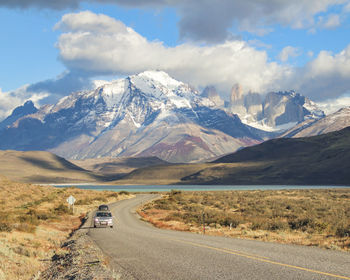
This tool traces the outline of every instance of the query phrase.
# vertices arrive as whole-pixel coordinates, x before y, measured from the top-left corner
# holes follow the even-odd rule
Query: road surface
[[[121,279],[168,279],[250,279],[264,279],[268,280],[275,279],[350,279],[350,253],[302,246],[286,245],[249,240],[243,240],[231,238],[208,236],[186,232],[181,232],[158,229],[140,220],[135,213],[135,209],[141,204],[155,197],[154,195],[137,195],[135,198],[118,202],[112,205],[111,209],[116,219],[114,228],[90,228],[89,235],[110,259],[110,264],[115,270]]]

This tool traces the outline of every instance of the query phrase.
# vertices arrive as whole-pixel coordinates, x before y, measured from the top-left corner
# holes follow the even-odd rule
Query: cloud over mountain
[[[283,67],[273,62],[269,62],[266,52],[257,50],[243,41],[234,40],[211,46],[203,46],[187,43],[172,47],[165,46],[161,41],[149,41],[131,28],[126,26],[121,22],[105,15],[85,11],[78,13],[65,14],[55,28],[64,31],[59,38],[57,45],[60,52],[60,58],[69,69],[76,71],[89,73],[93,75],[102,74],[131,74],[140,72],[150,69],[157,69],[166,71],[178,79],[188,82],[195,86],[203,87],[209,84],[215,85],[220,89],[228,92],[234,83],[240,83],[245,89],[255,91],[266,91],[276,78],[282,73]]]
[[[21,105],[26,101],[29,100],[33,101],[37,106],[39,102],[39,101],[45,98],[50,94],[46,93],[36,93],[28,90],[29,85],[26,85],[14,91],[8,92],[3,92],[0,87],[0,120],[4,119],[5,118],[10,115],[13,109]]]

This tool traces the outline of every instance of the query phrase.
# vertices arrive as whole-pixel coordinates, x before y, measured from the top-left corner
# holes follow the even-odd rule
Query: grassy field
[[[72,231],[80,226],[83,219],[88,211],[95,209],[98,205],[111,202],[129,197],[127,193],[122,194],[114,192],[104,191],[92,191],[82,190],[75,188],[67,188],[61,189],[48,186],[39,186],[28,184],[16,183],[0,176],[0,279],[31,279],[47,266],[52,255],[60,252],[60,245],[69,235]],[[66,199],[72,194],[76,199],[74,214],[67,206]]]
[[[226,236],[284,243],[317,246],[324,248],[350,251],[350,189],[333,189],[331,190],[289,190],[267,191],[233,191],[211,192],[189,192],[173,191],[161,199],[151,202],[139,210],[139,214],[146,220],[158,227],[185,231],[202,232],[204,219],[206,234]]]

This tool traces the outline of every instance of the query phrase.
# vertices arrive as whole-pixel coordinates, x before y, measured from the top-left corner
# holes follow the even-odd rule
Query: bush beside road
[[[233,191],[211,192],[183,192],[174,190],[160,199],[147,204],[138,212],[143,218],[158,227],[184,231],[203,232],[203,218],[207,235],[217,235],[293,244],[297,244],[350,251],[350,189],[331,189],[329,190],[287,190],[265,191]]]

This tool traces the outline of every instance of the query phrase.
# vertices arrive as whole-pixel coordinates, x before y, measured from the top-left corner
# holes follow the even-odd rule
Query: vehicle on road
[[[94,227],[100,226],[109,227],[113,228],[113,220],[112,213],[109,211],[96,211],[94,218]]]
[[[109,209],[108,205],[106,205],[102,204],[104,205],[100,205],[98,208],[99,211],[109,211]]]

